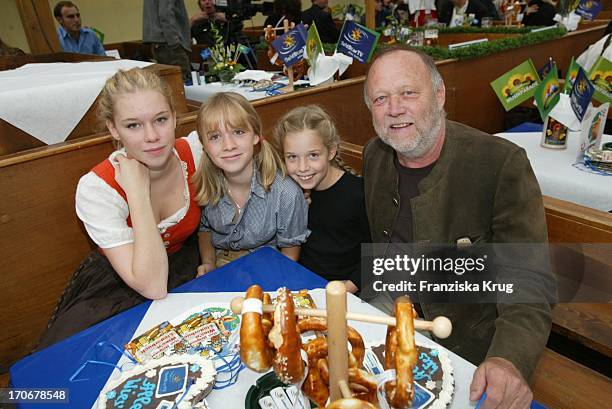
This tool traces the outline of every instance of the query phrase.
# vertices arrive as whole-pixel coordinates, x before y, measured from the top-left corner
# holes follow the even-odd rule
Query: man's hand
[[[484,409],[529,409],[533,395],[528,385],[519,372],[511,362],[503,358],[497,357],[492,357],[485,360],[475,371],[470,388],[470,401],[475,402],[479,400],[485,390],[488,396],[480,408]]]
[[[215,267],[213,264],[209,263],[203,263],[197,267],[197,274],[196,278],[202,276],[211,271],[215,269]]]

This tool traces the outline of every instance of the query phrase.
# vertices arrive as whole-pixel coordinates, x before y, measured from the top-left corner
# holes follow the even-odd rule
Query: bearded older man
[[[378,55],[370,67],[364,89],[365,102],[372,114],[373,124],[378,136],[369,141],[364,150],[364,178],[366,205],[373,241],[392,247],[393,243],[455,243],[459,245],[474,243],[547,243],[547,233],[541,193],[524,150],[514,144],[445,118],[445,88],[443,80],[430,57],[418,51],[404,48],[392,48]],[[437,341],[459,355],[478,365],[470,387],[470,400],[477,401],[486,390],[487,398],[481,408],[528,408],[533,396],[527,382],[546,344],[551,327],[550,292],[554,292],[554,279],[547,269],[537,281],[543,284],[543,288],[536,285],[520,290],[528,293],[530,303],[453,304],[420,302],[419,308],[426,319],[441,315],[448,316],[453,323],[453,334],[447,339]]]

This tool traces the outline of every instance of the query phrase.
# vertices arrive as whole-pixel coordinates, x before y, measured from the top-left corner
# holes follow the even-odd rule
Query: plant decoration
[[[213,62],[210,72],[216,76],[222,82],[231,82],[234,76],[246,68],[238,62],[238,60],[245,47],[239,44],[235,44],[225,45],[223,38],[214,24],[211,24],[211,31],[213,34],[215,44],[211,49],[211,53],[210,58],[212,58]]]
[[[352,14],[355,18],[358,21],[362,20],[365,13],[364,7],[361,5],[348,3],[350,4],[338,4],[332,7],[331,8],[331,13],[334,19],[344,20],[347,14]]]
[[[577,9],[580,3],[580,0],[560,0],[559,3],[558,8],[559,14],[563,15],[561,16],[566,16]]]

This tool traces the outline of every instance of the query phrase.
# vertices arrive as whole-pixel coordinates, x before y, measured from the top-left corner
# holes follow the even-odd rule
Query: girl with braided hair
[[[360,282],[360,259],[361,243],[371,242],[365,208],[363,182],[350,167],[346,166],[338,154],[340,139],[333,120],[322,108],[316,105],[310,105],[293,109],[284,115],[276,125],[274,135],[274,144],[281,153],[289,176],[301,186],[309,202],[308,221],[308,228],[312,233],[302,248],[299,261],[304,266],[328,280],[344,280],[348,290],[354,293],[358,291]]]

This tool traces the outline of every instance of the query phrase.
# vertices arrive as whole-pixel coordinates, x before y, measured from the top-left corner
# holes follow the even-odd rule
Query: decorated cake
[[[417,343],[418,362],[414,369],[415,393],[413,404],[413,409],[444,409],[451,402],[454,389],[454,384],[453,371],[451,361],[447,354],[443,349],[432,346],[428,346]],[[382,363],[385,362],[384,356],[385,346],[384,341],[370,343],[366,348],[366,353],[364,361],[364,368],[376,376],[384,371]]]
[[[142,408],[165,409],[175,408],[179,409],[196,408],[207,408],[202,399],[212,390],[216,373],[213,362],[198,355],[173,355],[150,360],[143,364],[139,364],[131,370],[123,372],[120,379],[112,383],[101,392],[98,401],[98,408]]]

